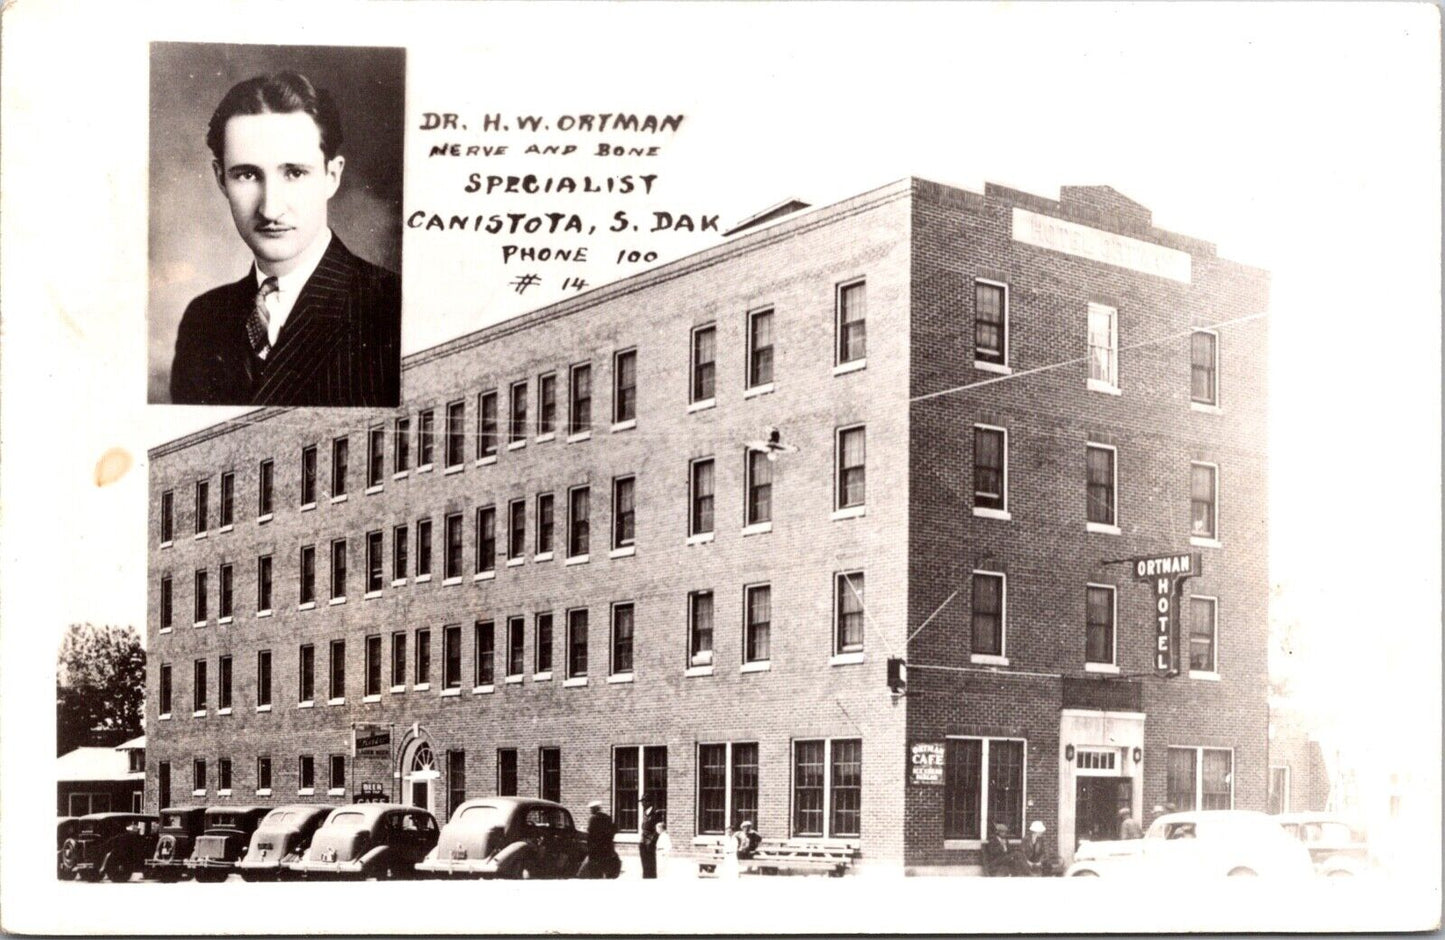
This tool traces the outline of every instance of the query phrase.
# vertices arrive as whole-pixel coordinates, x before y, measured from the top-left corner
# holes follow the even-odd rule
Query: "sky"
[[[1431,4],[825,4],[365,5],[233,4],[94,7],[64,2],[11,6],[4,35],[3,286],[0,490],[6,666],[49,658],[65,624],[81,621],[143,625],[146,593],[146,449],[236,412],[145,405],[147,40],[406,44],[409,56],[406,208],[480,214],[514,204],[463,192],[468,172],[658,173],[657,193],[635,205],[719,215],[724,226],[793,196],[819,207],[912,174],[980,192],[985,180],[1056,198],[1060,185],[1107,184],[1153,210],[1155,225],[1217,243],[1220,255],[1270,270],[1270,572],[1277,616],[1300,623],[1301,695],[1340,732],[1363,738],[1399,714],[1439,716],[1440,178],[1438,10]],[[652,160],[427,159],[422,112],[552,114],[622,111],[687,115]],[[498,239],[469,233],[405,232],[405,349],[412,352],[563,297],[556,278],[522,296],[507,285],[522,269],[498,263]],[[712,235],[646,238],[663,262],[718,243]],[[103,488],[93,480],[99,455],[117,446],[135,458],[132,470]],[[613,262],[610,249],[580,271],[594,285],[646,268]],[[56,81],[51,65],[58,54],[86,65]],[[70,33],[65,15],[86,16],[86,33]],[[228,225],[221,198],[202,210]]]

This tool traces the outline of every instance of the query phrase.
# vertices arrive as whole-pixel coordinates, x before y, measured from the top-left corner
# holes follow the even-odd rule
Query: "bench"
[[[860,849],[849,845],[791,840],[764,840],[751,857],[737,859],[739,873],[771,875],[818,873],[840,878],[856,864],[861,855]],[[722,840],[712,845],[708,853],[699,862],[699,877],[716,877],[722,865],[735,850],[731,840]]]

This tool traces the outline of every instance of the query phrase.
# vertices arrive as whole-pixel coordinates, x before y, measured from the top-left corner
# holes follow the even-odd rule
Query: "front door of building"
[[[1132,807],[1132,779],[1127,777],[1079,776],[1076,780],[1075,825],[1075,848],[1082,841],[1114,840],[1118,838],[1119,821],[1118,810],[1122,807]]]

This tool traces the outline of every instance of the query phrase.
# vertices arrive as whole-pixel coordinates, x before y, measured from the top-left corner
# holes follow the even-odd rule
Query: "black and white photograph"
[[[1441,920],[1441,164],[1439,8],[1408,4],[356,3],[105,6],[58,0],[4,9],[0,171],[0,545],[0,928],[54,934],[923,934],[1431,931]],[[56,55],[86,63],[56,78]]]

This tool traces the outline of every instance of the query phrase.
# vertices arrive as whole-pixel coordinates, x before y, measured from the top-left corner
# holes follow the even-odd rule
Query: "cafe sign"
[[[1153,617],[1154,621],[1154,670],[1157,677],[1166,678],[1178,676],[1181,671],[1182,642],[1179,618],[1179,610],[1184,582],[1189,578],[1202,573],[1202,559],[1199,552],[1137,558],[1129,560],[1136,581],[1147,583],[1153,587],[1154,597]]]
[[[391,746],[391,730],[389,726],[374,724],[358,724],[353,726],[353,757],[390,756]]]
[[[911,783],[915,785],[940,786],[944,785],[945,749],[943,743],[931,742],[918,742],[911,745],[910,754]]]

